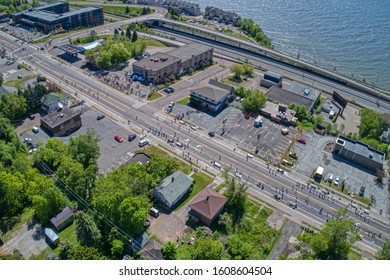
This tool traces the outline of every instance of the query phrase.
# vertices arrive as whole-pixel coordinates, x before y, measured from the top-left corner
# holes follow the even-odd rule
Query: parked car
[[[274,196],[277,201],[278,201],[282,198],[280,194],[276,193],[275,194]]]
[[[214,137],[215,136],[215,132],[213,131],[209,131],[208,135],[211,137]]]
[[[290,201],[288,201],[287,204],[288,206],[294,209],[298,208],[297,207],[297,203]]]
[[[35,119],[35,115],[33,115],[29,114],[28,117],[30,120],[34,120]]]
[[[289,129],[287,128],[282,128],[281,131],[283,135],[288,135],[289,133]]]
[[[298,154],[293,152],[291,152],[290,151],[289,156],[295,159],[298,159]]]
[[[176,104],[174,102],[170,102],[168,106],[168,107],[172,107]]]
[[[32,130],[34,133],[38,133],[39,132],[39,128],[35,126],[32,128]]]
[[[27,138],[24,138],[23,142],[26,143],[31,143],[32,141],[33,140],[29,137],[25,137]]]
[[[169,89],[172,94],[174,92],[174,88],[170,87],[167,87],[167,89]]]
[[[332,174],[330,174],[328,180],[328,182],[332,183],[334,179],[334,175]]]
[[[297,138],[297,142],[304,144],[306,144],[306,140],[302,137],[298,137],[300,138]]]
[[[365,192],[365,187],[362,186],[360,189],[359,194],[359,196],[363,197]]]
[[[122,143],[123,142],[123,138],[120,136],[115,136],[114,138],[117,142]]]
[[[182,143],[178,141],[176,142],[176,146],[181,147],[183,147],[183,143]]]
[[[336,177],[334,183],[335,186],[338,186],[340,181],[340,178],[338,177]]]
[[[101,119],[105,118],[105,115],[98,115],[97,118],[97,120],[101,120]]]
[[[134,141],[132,140],[136,139],[136,135],[134,134],[129,134],[128,139],[129,142]]]
[[[164,92],[170,94],[171,92],[171,90],[167,87],[166,86],[163,90]]]

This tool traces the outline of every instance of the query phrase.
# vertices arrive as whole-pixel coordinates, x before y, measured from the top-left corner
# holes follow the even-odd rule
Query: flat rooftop
[[[134,66],[145,69],[151,69],[155,71],[157,71],[176,63],[180,62],[181,60],[180,59],[176,57],[166,53],[159,52],[157,53],[152,55],[148,57],[145,57],[140,60],[133,63],[133,68]]]
[[[45,21],[53,21],[66,18],[83,13],[85,13],[97,10],[102,9],[101,7],[86,7],[84,8],[83,8],[71,11],[61,14],[51,13],[53,12],[42,10],[35,10],[23,12],[20,12],[23,14],[30,17],[38,18]]]
[[[295,112],[289,109],[287,109],[287,111],[285,115],[284,114],[282,115],[279,114],[279,104],[276,104],[272,102],[267,101],[264,105],[264,107],[260,110],[262,111],[269,114],[273,117],[277,117],[282,119],[284,117],[288,120],[290,121],[295,115]]]
[[[188,44],[172,50],[167,53],[171,55],[181,59],[183,62],[188,60],[192,58],[192,56],[197,56],[214,48],[212,47],[197,43],[191,43],[189,44]]]
[[[319,90],[315,89],[314,88],[304,84],[293,81],[286,89],[288,91],[294,94],[310,100],[315,101],[317,100],[321,92]]]
[[[83,49],[85,48],[76,46],[70,44],[66,44],[58,47],[59,49],[64,51],[68,53],[75,54],[81,53],[85,50]]]
[[[342,148],[347,149],[347,150],[360,155],[378,163],[383,164],[385,160],[385,154],[379,151],[372,148],[368,145],[356,140],[351,139],[340,135],[336,141],[337,143],[341,144],[341,142],[344,142],[344,147]]]
[[[81,112],[80,108],[70,108],[66,107],[60,111],[57,111],[49,114],[44,117],[41,118],[44,122],[48,124],[51,128],[53,128],[59,125],[76,116],[81,114]]]
[[[313,104],[313,100],[306,98],[303,96],[297,95],[290,92],[277,86],[272,86],[268,91],[266,94],[267,98],[273,101],[275,101],[279,102],[283,104],[290,105],[291,103],[295,103],[299,105],[304,105],[308,111],[312,104]]]

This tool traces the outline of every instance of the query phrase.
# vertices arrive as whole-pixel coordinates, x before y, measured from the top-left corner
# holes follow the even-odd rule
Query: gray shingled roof
[[[64,95],[60,93],[52,92],[42,97],[40,100],[43,103],[41,104],[49,105],[55,102],[58,102],[64,99]]]
[[[191,91],[206,98],[207,98],[214,101],[218,101],[225,96],[229,94],[229,92],[225,90],[218,88],[209,86],[205,86],[205,87],[196,88]]]
[[[155,192],[159,192],[162,196],[164,196],[168,203],[173,204],[175,201],[181,194],[189,189],[193,183],[194,179],[187,175],[181,171],[176,171],[167,177],[155,188]]]
[[[1,86],[0,89],[0,97],[5,94],[8,94],[13,92],[17,92],[18,90],[17,88],[13,87],[5,86]]]

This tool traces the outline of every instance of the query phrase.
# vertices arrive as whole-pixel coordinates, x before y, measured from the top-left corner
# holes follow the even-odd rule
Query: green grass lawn
[[[245,206],[245,213],[241,224],[236,227],[234,231],[224,231],[225,226],[214,223],[211,229],[219,233],[215,236],[224,244],[226,244],[226,240],[232,235],[238,235],[242,242],[249,244],[251,249],[248,258],[252,260],[259,259],[266,259],[281,237],[280,231],[277,231],[267,225],[266,221],[272,211],[253,201],[248,200]],[[181,240],[177,249],[177,259],[191,259],[193,248],[188,242],[192,235],[197,234],[195,229],[184,236]],[[222,253],[222,259],[231,259],[229,253],[225,248]],[[231,220],[226,228],[231,228]]]
[[[358,252],[354,250],[350,250],[352,251],[348,254],[348,260],[361,260],[362,258],[361,253]]]
[[[59,233],[57,234],[60,238],[60,242],[69,241],[72,245],[77,246],[78,244],[77,238],[75,232],[75,222],[73,222],[73,223]],[[50,253],[54,254],[58,256],[60,251],[59,246],[58,246],[54,248],[54,250],[50,247],[48,247],[37,255],[34,256],[33,255],[31,259],[38,260],[45,260],[48,253]]]
[[[25,77],[24,77],[20,79],[15,80],[6,82],[7,83],[4,83],[5,86],[9,86],[18,88],[22,87],[23,82],[25,82],[26,81],[34,78],[38,76],[36,75],[30,75]]]
[[[243,82],[242,78],[240,81],[233,79],[233,76],[231,75],[228,76],[223,78],[220,82],[227,84],[233,85],[237,85],[241,83],[242,82]]]
[[[168,152],[157,146],[153,145],[150,146],[147,146],[144,150],[142,149],[135,151],[138,152],[144,152],[149,155],[152,156],[171,157],[173,156]],[[186,174],[188,174],[187,175],[191,173],[191,166],[188,164],[178,159],[176,159],[177,164],[179,168],[178,170],[180,170]]]
[[[189,103],[190,99],[189,95],[188,97],[186,97],[176,102],[176,104],[188,105],[187,104]]]
[[[151,95],[149,96],[148,96],[147,100],[150,101],[156,100],[157,99],[163,96],[161,95],[163,94],[158,93],[157,91],[153,91]]]
[[[12,236],[14,232],[18,230],[25,224],[33,218],[34,212],[33,208],[26,208],[23,212],[18,218],[19,218],[19,220],[13,227],[13,229],[7,232],[2,236],[2,240],[4,243],[8,241]]]
[[[177,206],[176,210],[180,209],[182,206],[186,204],[203,189],[213,181],[213,178],[205,174],[205,173],[198,172],[194,174],[193,173],[192,177],[194,180],[194,186],[189,196]]]
[[[223,184],[218,185],[214,190],[217,192],[221,191],[225,186],[224,182]]]
[[[138,41],[139,39],[140,41],[145,43],[147,47],[148,46],[165,47],[166,47],[168,46],[163,43],[157,40],[152,38],[148,38],[138,37]]]

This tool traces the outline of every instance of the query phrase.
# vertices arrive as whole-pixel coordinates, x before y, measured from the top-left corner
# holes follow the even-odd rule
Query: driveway
[[[13,235],[4,245],[0,247],[0,255],[12,254],[14,250],[19,250],[22,255],[24,259],[29,259],[33,254],[37,255],[43,250],[47,248],[48,246],[45,240],[44,233],[44,229],[40,224],[30,221],[22,226],[19,230],[15,231]]]

